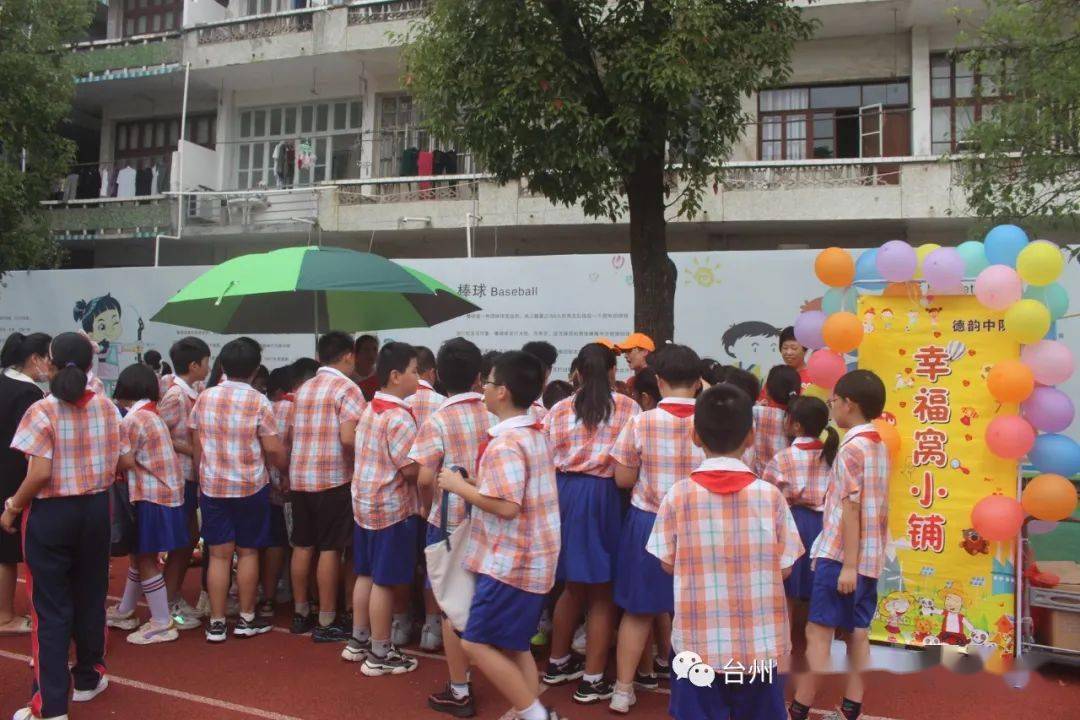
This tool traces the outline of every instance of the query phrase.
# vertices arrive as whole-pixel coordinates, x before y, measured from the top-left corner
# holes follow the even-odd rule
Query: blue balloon
[[[1031,285],[1030,284],[1022,297],[1036,300],[1046,305],[1050,312],[1053,320],[1059,319],[1067,312],[1069,305],[1068,291],[1058,283],[1052,283],[1043,287]]]
[[[830,288],[825,294],[822,299],[822,310],[827,315],[842,311],[841,310],[854,313],[857,308],[857,300],[858,294],[851,288]]]
[[[855,282],[858,290],[862,292],[879,292],[885,289],[886,283],[877,268],[876,264],[877,248],[867,250],[860,254],[856,262]]]
[[[1023,229],[1015,225],[997,225],[987,234],[984,241],[985,254],[989,264],[1000,264],[1015,268],[1018,254],[1029,242],[1029,238]]]
[[[957,246],[957,250],[965,262],[965,279],[974,280],[979,274],[979,273],[989,265],[983,243],[975,240],[970,240],[964,242]]]
[[[1040,434],[1036,439],[1034,446],[1028,456],[1030,461],[1039,472],[1057,474],[1069,478],[1080,472],[1080,445],[1068,436],[1057,434]]]

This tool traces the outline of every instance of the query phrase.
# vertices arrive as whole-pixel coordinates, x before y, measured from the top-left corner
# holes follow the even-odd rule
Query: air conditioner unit
[[[219,197],[211,195],[207,196],[201,195],[197,195],[189,199],[187,206],[189,211],[187,216],[189,220],[204,223],[221,223],[223,215],[221,200]]]

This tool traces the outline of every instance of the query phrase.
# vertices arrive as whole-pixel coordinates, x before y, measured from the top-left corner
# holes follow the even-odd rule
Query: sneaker
[[[349,662],[363,662],[370,653],[371,647],[370,640],[362,642],[354,638],[350,637],[346,646],[343,650],[341,654],[342,659]]]
[[[538,631],[530,640],[530,645],[536,648],[539,648],[547,645],[549,641],[547,633],[543,631]]]
[[[602,678],[594,682],[590,682],[583,680],[580,682],[572,698],[576,702],[582,704],[591,704],[610,699],[613,694],[613,683]]]
[[[637,672],[633,683],[637,688],[649,690],[653,690],[659,688],[659,680],[656,674],[652,673],[648,674]]]
[[[636,697],[633,689],[626,691],[614,691],[609,705],[609,710],[614,713],[625,714],[629,713],[631,708],[636,702]]]
[[[161,625],[152,620],[143,625],[136,631],[127,636],[127,642],[137,645],[147,645],[174,641],[179,638],[179,634],[174,624],[171,620],[166,625]]]
[[[265,600],[257,606],[257,615],[262,618],[266,619],[273,618],[275,613],[275,605],[273,601],[269,600]]]
[[[182,631],[198,629],[201,625],[201,620],[193,614],[195,609],[188,606],[188,610],[191,614],[185,611],[184,606],[187,603],[174,602],[170,607],[170,615],[175,629]]]
[[[210,621],[205,632],[206,640],[212,643],[220,643],[225,641],[227,637],[227,626],[225,621]]]
[[[209,618],[211,614],[210,603],[208,594],[205,590],[201,591],[195,607],[195,613],[202,618]]]
[[[657,675],[659,679],[669,679],[671,672],[670,663],[663,660],[659,656],[654,659],[654,671]]]
[[[140,625],[140,621],[135,615],[135,611],[133,610],[127,613],[120,613],[117,606],[112,606],[107,609],[106,618],[106,626],[122,630],[136,630]]]
[[[347,632],[337,624],[333,624],[326,626],[321,626],[314,629],[311,634],[313,642],[318,643],[335,643],[348,641],[351,637],[351,629]]]
[[[586,644],[587,634],[586,625],[582,624],[575,631],[571,646],[573,652],[583,655],[586,653]]]
[[[392,644],[386,656],[382,658],[369,654],[361,667],[361,672],[367,676],[397,675],[412,672],[417,668],[419,662],[413,657],[402,653]]]
[[[546,684],[552,686],[561,685],[579,679],[584,675],[584,658],[580,655],[571,652],[570,659],[560,665],[557,665],[549,661],[545,672],[541,680]]]
[[[109,683],[107,675],[102,674],[96,687],[89,690],[83,690],[75,689],[72,696],[72,702],[87,702],[94,699],[108,688]]]
[[[30,707],[24,707],[16,711],[11,720],[37,720]],[[69,715],[65,715],[55,716],[49,720],[68,720]]]
[[[316,623],[314,617],[310,614],[306,616],[295,613],[294,614],[290,629],[290,633],[301,635],[311,632],[315,627]]]
[[[209,614],[205,613],[196,608],[191,606],[182,596],[175,603],[179,610],[187,617],[198,619],[202,619]]]
[[[469,718],[475,716],[476,712],[475,707],[471,693],[460,699],[455,696],[449,682],[443,691],[428,696],[428,705],[433,710],[461,718]]]
[[[262,618],[256,617],[250,621],[241,617],[234,628],[233,633],[235,637],[253,637],[257,635],[264,634],[271,631],[272,626]]]
[[[420,649],[429,652],[437,652],[442,648],[443,642],[441,626],[424,624],[421,632]]]
[[[412,638],[412,625],[410,621],[402,622],[395,620],[392,622],[391,635],[391,644],[396,647],[403,647],[409,644]]]

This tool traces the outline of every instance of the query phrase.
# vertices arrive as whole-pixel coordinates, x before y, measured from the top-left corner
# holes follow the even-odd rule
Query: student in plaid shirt
[[[447,398],[435,389],[437,375],[436,360],[435,356],[429,348],[422,346],[416,346],[418,375],[419,379],[416,392],[406,399],[406,403],[413,413],[418,428],[422,428],[426,421],[436,409],[440,407]]]
[[[558,350],[551,343],[544,341],[532,341],[527,343],[522,347],[522,351],[530,353],[540,360],[544,368],[544,377],[543,384],[545,388],[548,384],[552,370],[558,358]],[[531,404],[529,412],[532,417],[539,422],[543,423],[550,409],[538,399]]]
[[[164,576],[158,569],[158,555],[189,546],[190,540],[184,509],[184,483],[180,461],[173,447],[168,427],[157,411],[160,386],[156,375],[148,365],[136,364],[123,369],[118,379],[114,399],[127,412],[120,425],[136,464],[126,472],[129,494],[135,517],[135,532],[126,584],[120,603],[107,611],[108,626],[123,629],[139,629],[126,637],[129,643],[144,645],[178,640],[178,633],[170,612]],[[151,620],[140,627],[135,614],[136,604],[141,595],[145,595],[151,611]]]
[[[617,611],[611,594],[623,514],[623,500],[614,480],[615,464],[610,453],[622,429],[641,409],[630,397],[613,392],[616,358],[614,351],[596,342],[584,346],[578,354],[578,367],[582,385],[576,395],[555,405],[544,420],[556,466],[562,531],[562,548],[557,569],[557,579],[566,581],[566,587],[556,604],[550,658],[544,677],[545,684],[557,685],[581,678],[573,700],[586,705],[611,698],[614,686],[603,678]],[[587,631],[592,641],[587,645],[585,662],[570,650],[574,629],[587,604]]]
[[[508,352],[500,356],[484,384],[484,402],[500,422],[489,430],[491,439],[483,453],[473,482],[444,465],[437,481],[442,491],[456,494],[474,507],[464,567],[476,573],[476,587],[462,639],[466,654],[513,705],[517,717],[526,720],[557,720],[557,714],[540,704],[537,669],[529,646],[548,593],[553,586],[560,545],[560,523],[555,476],[547,439],[528,409],[542,391],[544,370],[540,360],[528,352]]]
[[[694,399],[700,387],[700,358],[691,348],[669,343],[650,357],[651,369],[642,370],[634,391],[641,391],[643,374],[655,372],[661,400],[656,408],[633,416],[623,429],[611,453],[615,463],[615,480],[620,488],[632,489],[631,505],[624,521],[619,547],[614,589],[614,602],[625,611],[619,628],[617,660],[617,678],[611,703],[612,711],[626,713],[635,702],[634,682],[653,689],[658,685],[651,652],[645,657],[645,650],[653,624],[661,626],[664,635],[656,637],[657,646],[666,659],[670,633],[670,617],[674,609],[673,580],[646,548],[661,501],[673,485],[687,476],[705,457],[692,441]],[[659,616],[666,616],[663,622],[655,622]],[[634,678],[639,665],[644,669]]]
[[[370,676],[407,673],[417,669],[417,660],[398,651],[391,641],[395,587],[412,583],[416,566],[419,502],[415,483],[419,467],[408,456],[417,432],[415,421],[404,399],[416,391],[418,380],[415,349],[405,343],[388,342],[380,349],[375,370],[382,389],[376,393],[357,424],[355,445],[356,455],[352,485],[354,523],[353,558],[356,575],[353,597],[354,622],[353,637],[357,642],[347,646],[342,654],[343,660],[362,662],[361,673]]]
[[[170,603],[170,612],[179,629],[194,629],[200,626],[201,614],[182,597],[182,587],[198,537],[198,503],[199,485],[192,458],[191,436],[188,421],[198,395],[197,386],[208,377],[210,366],[210,348],[201,338],[187,337],[176,341],[170,349],[170,356],[175,370],[170,383],[158,402],[158,413],[169,428],[174,448],[179,458],[184,485],[184,509],[189,535],[189,545],[170,552],[166,561],[164,572]]]
[[[93,361],[93,351],[85,335],[64,332],[53,339],[48,353],[51,364],[50,396],[36,402],[25,412],[10,446],[29,457],[27,474],[15,494],[5,502],[0,524],[4,532],[13,533],[21,516],[32,627],[34,690],[29,706],[16,711],[14,719],[66,717],[72,680],[74,684],[73,702],[90,701],[108,687],[104,663],[106,640],[105,607],[111,538],[109,492],[118,468],[125,471],[134,463],[120,432],[120,417],[113,403],[88,389],[88,374]],[[69,669],[69,647],[74,640],[76,663]]]
[[[265,461],[283,470],[289,466],[287,452],[278,432],[269,400],[250,385],[261,363],[261,347],[250,338],[238,338],[226,344],[218,355],[226,380],[200,394],[189,419],[195,460],[200,476],[200,509],[203,523],[202,534],[210,550],[208,581],[211,610],[206,636],[209,642],[222,643],[227,635],[225,612],[234,552],[238,557],[237,567],[240,619],[233,632],[236,637],[250,637],[268,632],[272,628],[265,620],[256,617],[256,598],[259,570],[259,549],[267,545],[270,519],[268,478]]]
[[[829,402],[832,417],[838,427],[847,432],[836,457],[825,503],[823,529],[811,551],[814,571],[807,631],[807,659],[811,672],[800,679],[790,710],[793,720],[806,720],[816,689],[815,674],[828,671],[831,642],[837,628],[848,630],[848,656],[853,672],[849,673],[846,691],[835,716],[844,720],[856,720],[861,713],[864,689],[860,674],[869,662],[868,629],[877,605],[877,579],[882,570],[887,539],[887,501],[889,470],[888,451],[870,421],[882,414],[887,393],[879,376],[865,369],[848,372],[837,383]]]
[[[291,629],[294,634],[312,633],[313,642],[338,642],[348,640],[350,630],[335,623],[341,571],[341,557],[351,538],[353,527],[350,496],[356,426],[367,403],[361,390],[349,377],[355,370],[354,340],[345,332],[331,331],[318,338],[316,350],[322,367],[296,391],[289,479],[293,521],[291,574],[295,612]],[[319,606],[318,627],[312,617],[308,595],[310,569],[318,552],[317,578]]]
[[[289,541],[285,517],[285,505],[288,500],[289,484],[288,472],[267,464],[270,487],[270,519],[269,544],[260,551],[260,578],[263,600],[257,611],[259,616],[268,619],[273,617],[278,584],[286,559]],[[294,389],[297,383],[291,365],[271,370],[266,394],[271,403],[276,428],[287,452],[291,452],[293,419],[295,404]]]
[[[697,720],[701,718],[732,718],[736,720],[786,720],[782,679],[773,679],[773,669],[786,662],[792,648],[782,581],[804,549],[784,498],[777,488],[757,478],[739,458],[752,441],[752,397],[733,385],[719,384],[705,391],[697,400],[694,418],[694,442],[703,448],[706,458],[699,468],[674,486],[661,503],[647,549],[674,575],[675,610],[672,639],[672,652],[693,651],[717,674],[711,685],[699,687],[672,674],[670,713],[677,720]],[[765,668],[769,669],[739,684],[724,684],[724,667]]]
[[[779,365],[772,368],[767,376],[762,399],[754,408],[754,441],[743,460],[756,475],[761,476],[765,468],[775,455],[789,445],[790,440],[786,429],[787,410],[790,402],[801,394],[801,381],[797,372],[786,365]]]

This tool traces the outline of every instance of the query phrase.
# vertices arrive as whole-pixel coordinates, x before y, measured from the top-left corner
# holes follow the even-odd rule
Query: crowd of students
[[[177,341],[169,351],[174,373],[160,377],[147,363],[124,368],[110,400],[92,373],[92,343],[82,334],[11,336],[3,348],[4,379],[26,386],[48,381],[49,395],[19,394],[25,412],[11,428],[6,470],[23,476],[4,487],[3,530],[22,533],[21,555],[5,551],[3,562],[25,560],[34,651],[32,700],[14,719],[67,717],[68,701],[90,701],[109,685],[104,664],[106,627],[131,630],[127,641],[142,646],[176,640],[180,631],[203,627],[210,644],[234,638],[267,633],[281,589],[292,592],[292,632],[320,643],[344,643],[340,656],[373,677],[411,672],[419,661],[404,648],[417,639],[425,651],[445,650],[447,685],[427,699],[431,709],[463,718],[476,714],[469,668],[479,668],[524,720],[558,717],[540,703],[540,684],[578,683],[572,699],[629,714],[640,690],[670,679],[674,718],[806,718],[816,692],[814,673],[799,674],[789,706],[784,695],[796,637],[811,671],[825,672],[834,632],[846,630],[851,668],[864,669],[886,538],[887,451],[870,422],[882,413],[886,389],[873,372],[854,370],[839,380],[828,403],[801,394],[803,379],[793,362],[771,369],[764,384],[745,370],[701,359],[691,348],[631,336],[621,347],[605,340],[582,347],[566,381],[550,378],[558,351],[544,341],[487,355],[463,337],[446,341],[437,351],[331,331],[318,338],[315,358],[267,372],[258,343],[247,337],[227,342],[213,361],[207,344],[194,336]],[[457,628],[444,616],[424,575],[424,548],[439,542],[469,518],[462,565],[476,577],[467,623]],[[130,555],[122,600],[106,610],[110,553]],[[859,717],[864,689],[855,671],[835,712],[844,720]],[[189,603],[183,581],[202,538],[202,592]],[[672,657],[711,670],[711,684],[672,674]],[[615,382],[619,350],[631,350],[636,373],[630,386]],[[550,641],[550,655],[541,674],[532,651]],[[148,622],[135,616],[142,597],[151,609]],[[755,672],[731,684],[733,667]],[[73,639],[77,658],[69,675],[68,648]],[[614,679],[604,677],[614,647]]]

